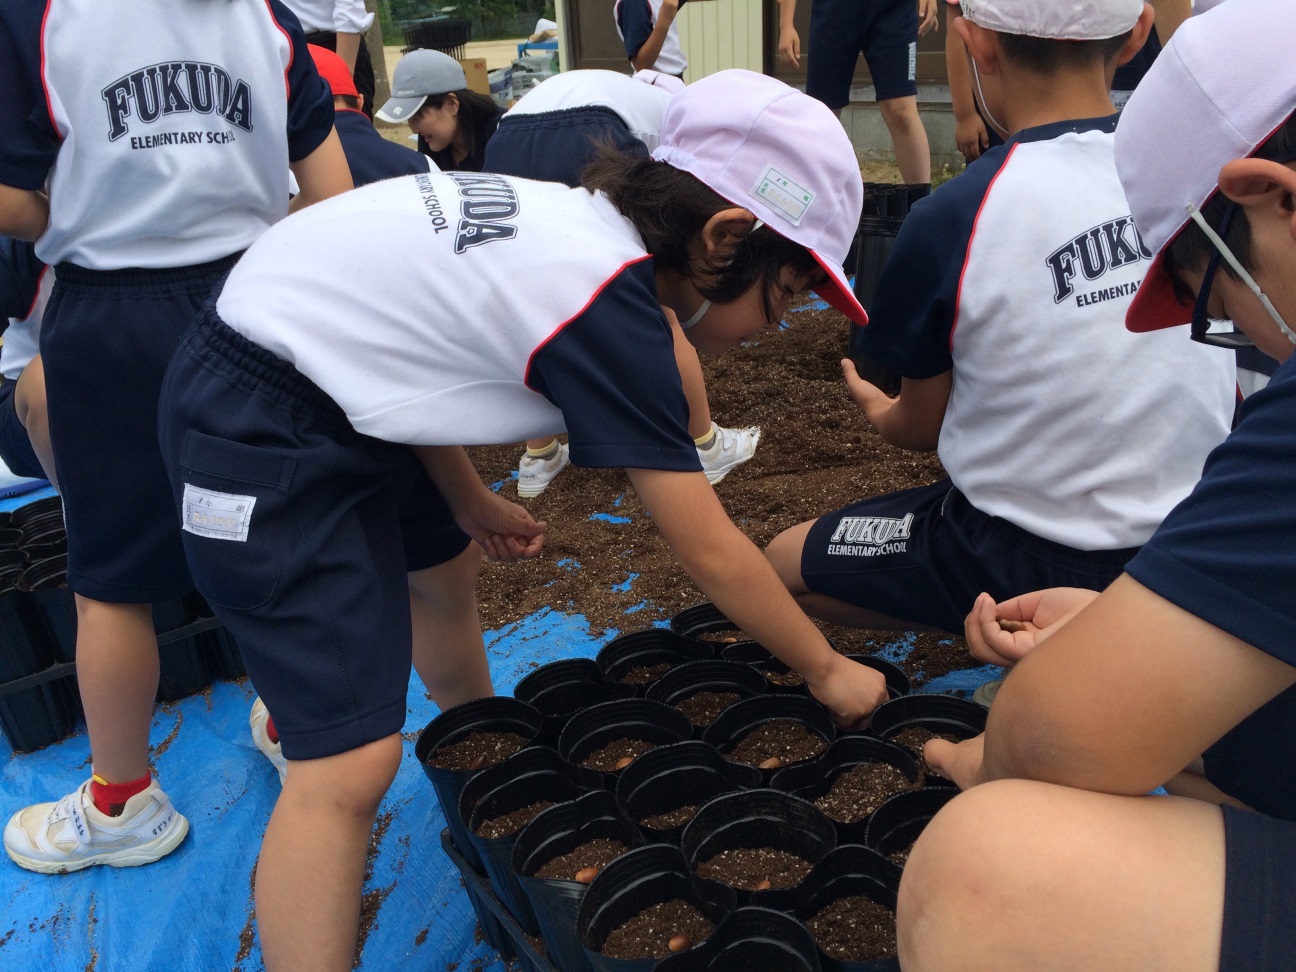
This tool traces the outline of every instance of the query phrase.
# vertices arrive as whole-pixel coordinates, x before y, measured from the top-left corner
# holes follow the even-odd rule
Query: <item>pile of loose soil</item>
[[[749,891],[790,888],[799,884],[812,869],[811,863],[786,851],[766,847],[762,848],[740,848],[724,851],[699,865],[696,869],[697,876]]]
[[[745,735],[733,749],[724,755],[730,760],[756,766],[776,759],[778,765],[764,768],[775,768],[806,760],[823,752],[827,747],[827,742],[802,724],[788,719],[775,719],[758,726]]]
[[[738,692],[721,692],[703,691],[694,694],[678,702],[674,706],[686,715],[694,726],[710,726],[724,710],[742,699]]]
[[[472,731],[463,739],[436,749],[428,761],[432,767],[454,771],[477,770],[494,765],[513,755],[527,745],[529,741],[518,733]]]
[[[711,409],[716,422],[728,426],[760,425],[763,436],[754,459],[731,472],[717,487],[717,494],[737,526],[762,548],[781,531],[862,498],[934,482],[944,475],[936,455],[906,452],[885,444],[868,425],[847,391],[839,368],[848,337],[848,321],[836,311],[809,309],[787,314],[788,327],[749,346],[703,361]],[[570,467],[539,497],[522,501],[535,517],[549,524],[541,557],[512,565],[486,564],[479,588],[481,619],[487,628],[499,628],[547,606],[583,614],[594,630],[643,628],[705,598],[677,564],[622,471]],[[962,640],[943,635],[922,635],[904,668],[918,684],[973,663]],[[518,501],[512,477],[523,449],[520,444],[469,449],[485,483],[504,482],[500,495]],[[823,626],[840,651],[870,653],[897,639],[894,634]],[[710,639],[746,638],[740,630],[712,635]],[[591,520],[596,513],[615,515]]]
[[[624,768],[635,758],[655,748],[654,744],[641,739],[618,739],[591,753],[580,763],[583,767],[604,772],[614,772]]]
[[[887,799],[912,788],[910,780],[897,767],[884,763],[869,763],[855,766],[839,776],[826,794],[813,802],[830,818],[840,823],[855,823],[865,820]]]
[[[647,817],[639,821],[642,826],[658,830],[667,830],[687,824],[696,814],[700,805],[696,804],[687,804],[672,810]]]
[[[662,958],[676,951],[682,951],[710,937],[716,927],[697,908],[682,899],[673,900],[650,906],[641,913],[609,933],[602,947],[602,954],[617,959]]]
[[[500,816],[486,820],[480,823],[476,831],[477,835],[485,839],[496,839],[507,836],[516,832],[545,810],[555,805],[552,801],[542,800]]]
[[[588,883],[596,873],[627,850],[626,845],[620,841],[604,838],[600,838],[585,843],[569,852],[554,859],[536,871],[536,877],[547,879],[580,880],[584,883]]]
[[[894,914],[863,895],[838,899],[827,906],[805,923],[820,949],[829,956],[843,962],[871,961],[895,956],[897,952]]]

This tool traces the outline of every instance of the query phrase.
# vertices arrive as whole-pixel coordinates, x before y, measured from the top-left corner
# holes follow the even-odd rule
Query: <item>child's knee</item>
[[[766,547],[765,556],[787,589],[794,594],[806,593],[806,589],[801,573],[802,550],[805,542],[805,534],[809,524],[802,524],[777,534]]]
[[[402,759],[402,743],[399,733],[384,738],[338,755],[314,760],[290,761],[291,768],[285,783],[285,792],[290,788],[301,793],[317,804],[326,803],[336,812],[360,819],[372,817],[395,777]]]
[[[885,123],[893,134],[907,134],[915,130],[921,124],[917,108],[916,99],[911,97],[902,97],[884,100],[878,103],[879,109]]]

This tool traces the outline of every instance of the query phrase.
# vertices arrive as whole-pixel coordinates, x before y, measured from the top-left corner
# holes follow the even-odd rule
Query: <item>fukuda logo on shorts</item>
[[[101,91],[108,113],[110,141],[115,141],[129,132],[128,119],[134,118],[146,125],[166,116],[190,113],[218,115],[231,124],[247,132],[252,131],[250,86],[244,81],[232,78],[228,72],[218,65],[187,61],[156,64],[133,72],[111,83]],[[231,133],[178,132],[173,134],[183,136],[195,135],[194,141],[222,142],[234,140]]]
[[[1053,278],[1055,304],[1060,304],[1075,294],[1077,274],[1087,281],[1096,281],[1109,272],[1152,257],[1152,253],[1146,248],[1130,215],[1098,225],[1077,236],[1050,254],[1046,261]],[[1134,293],[1138,285],[1134,282],[1080,294],[1076,297],[1077,305],[1082,306]]]
[[[867,557],[907,552],[907,541],[910,537],[914,514],[908,514],[902,518],[880,517],[842,517],[829,541],[828,554],[835,555]]]
[[[497,175],[448,173],[459,187],[461,218],[458,223],[454,252],[461,254],[470,248],[495,241],[512,239],[517,234],[517,226],[507,222],[518,215],[520,208],[516,192],[507,180]]]

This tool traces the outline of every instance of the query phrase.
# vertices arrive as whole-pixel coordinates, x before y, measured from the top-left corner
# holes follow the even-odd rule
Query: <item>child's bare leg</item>
[[[16,415],[26,431],[34,451],[48,480],[57,487],[55,466],[50,439],[43,364],[38,354],[21,373],[16,384],[14,402]]]
[[[903,182],[910,185],[931,182],[931,162],[928,138],[917,109],[916,95],[878,101],[878,106],[891,135],[895,155]]]
[[[344,972],[351,969],[357,934],[366,856],[377,809],[401,762],[402,746],[399,733],[336,756],[313,760],[290,761],[291,768],[264,835],[256,876],[256,912],[265,965],[272,972]]]
[[[78,625],[76,650],[78,681],[90,739],[95,773],[110,783],[123,783],[143,778],[150,773],[148,761],[148,738],[159,679],[159,658],[150,605],[107,603],[76,595]]]
[[[1194,800],[1160,797],[1120,797],[1013,779],[977,787],[960,796],[934,819],[914,848],[904,872],[898,907],[900,959],[906,972],[958,969],[962,972],[1029,970],[1138,970],[1142,972],[1215,972],[1219,959],[1223,912],[1225,863],[1223,821],[1218,808]]]
[[[413,642],[413,663],[430,696],[443,710],[461,702],[493,694],[475,596],[476,585],[482,559],[480,548],[471,543],[458,557],[437,566],[408,574]]]

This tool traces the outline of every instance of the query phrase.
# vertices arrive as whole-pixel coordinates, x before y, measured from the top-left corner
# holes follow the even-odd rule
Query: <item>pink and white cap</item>
[[[853,146],[837,118],[821,103],[775,79],[749,71],[729,69],[698,80],[673,97],[663,116],[660,144],[651,156],[689,173],[730,202],[750,210],[773,231],[807,248],[828,277],[815,290],[824,300],[858,324],[867,325],[867,314],[854,296],[842,267],[859,222],[863,196],[862,180]]]
[[[962,16],[982,27],[997,32],[1049,39],[1078,40],[1100,40],[1116,37],[1132,29],[1142,13],[1144,0],[1005,0],[961,0]]]
[[[1215,9],[1185,22],[1156,60],[1125,107],[1115,133],[1116,166],[1144,246],[1154,254],[1152,265],[1128,310],[1126,324],[1130,331],[1144,332],[1190,322],[1191,309],[1178,303],[1164,265],[1164,251],[1189,221],[1188,204],[1201,208],[1218,190],[1219,171],[1227,162],[1251,156],[1296,110],[1296,20],[1289,0],[1231,0]]]

